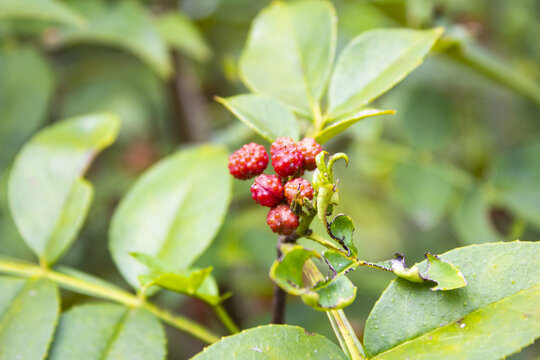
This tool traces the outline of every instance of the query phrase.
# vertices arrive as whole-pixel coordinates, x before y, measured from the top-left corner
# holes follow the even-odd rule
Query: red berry
[[[301,154],[298,150],[295,145],[293,145],[282,149],[276,152],[272,156],[272,165],[274,169],[277,174],[284,178],[290,176],[300,176],[303,172],[303,158]]]
[[[279,137],[272,143],[270,151],[272,157],[276,152],[277,152],[291,146],[295,146],[295,145],[294,141],[290,138],[286,137]]]
[[[243,146],[238,150],[232,153],[229,157],[228,167],[231,175],[237,179],[244,180],[251,178],[262,173],[266,168],[268,164],[269,158],[264,147],[254,143],[250,143]]]
[[[304,198],[313,199],[314,191],[313,187],[307,180],[300,178],[296,178],[286,183],[284,187],[284,194],[288,204],[291,204],[295,196],[297,196],[297,201],[302,204]]]
[[[255,201],[261,205],[270,207],[274,206],[278,204],[282,201],[283,197],[283,186],[281,182],[280,178],[275,175],[268,175],[262,174],[257,177],[251,188],[252,197]]]
[[[316,168],[316,164],[315,159],[317,154],[318,154],[323,150],[321,145],[316,142],[313,138],[305,138],[299,142],[298,141],[297,147],[299,151],[300,151],[304,158],[304,168],[308,170],[313,170]]]
[[[274,233],[285,235],[290,235],[294,230],[298,228],[299,224],[299,220],[298,216],[293,213],[287,205],[282,204],[274,207],[269,210],[267,217],[267,223],[270,227]]]

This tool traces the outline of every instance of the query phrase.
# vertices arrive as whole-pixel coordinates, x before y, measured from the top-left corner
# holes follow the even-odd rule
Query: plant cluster
[[[0,360],[68,360],[127,359],[162,360],[167,357],[167,337],[162,325],[167,324],[209,345],[192,359],[196,360],[235,359],[397,360],[402,359],[500,359],[518,351],[540,337],[540,242],[493,242],[457,248],[439,255],[425,252],[425,260],[408,267],[402,254],[390,249],[387,261],[368,261],[354,222],[360,217],[344,206],[343,194],[360,207],[361,203],[346,192],[347,178],[337,179],[336,163],[350,165],[346,152],[328,153],[321,146],[364,119],[396,112],[371,107],[372,102],[412,72],[434,47],[540,102],[540,89],[509,71],[500,73],[497,65],[466,53],[464,43],[441,28],[393,28],[365,31],[353,39],[337,54],[337,15],[332,3],[324,0],[275,1],[255,18],[237,70],[250,93],[216,99],[269,144],[269,154],[264,146],[250,142],[231,154],[225,146],[209,144],[180,148],[144,171],[114,209],[107,237],[109,254],[129,290],[82,271],[58,263],[80,236],[94,196],[104,190],[84,176],[98,154],[114,143],[127,122],[114,113],[102,112],[76,116],[46,126],[26,142],[14,159],[0,155],[0,167],[14,160],[0,185],[7,184],[6,202],[20,239],[34,256],[31,262],[1,255],[0,261]],[[240,180],[255,179],[250,192],[255,202],[269,208],[266,221],[275,235],[278,250],[268,275],[275,285],[273,314],[285,311],[286,294],[297,296],[309,307],[326,314],[337,342],[298,326],[285,325],[283,319],[242,332],[223,304],[233,294],[221,291],[210,260],[200,258],[214,240],[228,212],[233,181],[230,175]],[[134,53],[163,79],[169,79],[176,66],[169,55],[169,46],[203,60],[210,51],[193,37],[176,35],[195,31],[192,25],[178,13],[155,7],[158,13],[150,15],[142,3],[130,1],[110,2],[95,0],[89,8],[85,1],[31,0],[0,0],[0,36],[21,30],[14,20],[33,16],[59,23],[53,36],[47,36],[50,46],[65,47],[78,42],[112,46]],[[11,50],[0,56],[0,85],[0,98],[15,99],[0,107],[0,114],[8,114],[11,124],[26,124],[30,135],[40,123],[27,121],[27,109],[46,109],[52,86],[47,62],[35,46]],[[344,309],[354,302],[360,282],[353,272],[365,267],[395,274],[366,319],[362,339],[358,338]],[[216,315],[228,337],[200,321],[172,311],[179,307],[154,296],[168,291],[198,300]],[[471,230],[470,223],[482,223],[483,207],[475,201],[464,210],[463,230],[478,243],[493,239],[485,232]],[[8,76],[13,68],[18,75],[39,71],[45,80],[9,92],[19,82]],[[524,214],[534,213],[536,198],[529,192],[512,192],[504,199],[518,209],[516,197],[529,199]],[[507,187],[516,186],[514,166],[499,182]],[[76,305],[60,288],[91,298]],[[412,154],[391,148],[385,154],[400,160]],[[80,98],[101,99],[102,93],[94,88]],[[20,110],[27,96],[37,101]],[[446,171],[463,183],[461,172]],[[19,145],[27,138],[19,135],[12,140]],[[275,174],[264,174],[270,161]],[[351,154],[353,165],[362,151]],[[113,76],[121,63],[103,77]],[[88,10],[88,17],[78,13],[78,8]],[[409,186],[417,177],[404,177]],[[536,164],[537,157],[528,155],[529,162]],[[380,146],[371,151],[379,156]]]

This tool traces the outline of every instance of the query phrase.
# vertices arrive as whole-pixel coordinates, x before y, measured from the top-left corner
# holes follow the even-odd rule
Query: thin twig
[[[272,302],[272,315],[271,324],[284,324],[285,317],[286,301],[287,296],[286,292],[281,289],[277,284],[274,284],[274,288]],[[287,236],[281,235],[280,234],[276,247],[277,256],[278,262],[282,256],[281,245],[285,243],[294,243],[299,237],[296,231],[291,234]]]

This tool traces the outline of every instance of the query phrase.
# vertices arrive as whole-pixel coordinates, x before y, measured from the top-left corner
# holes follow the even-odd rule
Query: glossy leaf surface
[[[367,320],[364,340],[366,352],[370,357],[386,352],[394,351],[399,352],[399,348],[410,346],[416,349],[415,341],[427,341],[431,346],[423,350],[426,358],[437,358],[429,353],[437,354],[443,344],[451,343],[458,347],[454,349],[448,348],[447,352],[462,351],[466,354],[474,352],[490,354],[491,343],[484,337],[483,322],[489,331],[490,337],[506,336],[517,328],[523,327],[526,316],[515,313],[535,295],[540,279],[540,243],[513,242],[511,243],[492,243],[455,249],[439,257],[457,266],[469,283],[466,287],[449,291],[429,291],[429,285],[415,284],[399,279],[392,282],[378,301]],[[486,358],[496,358],[513,353],[526,344],[523,339],[528,339],[540,336],[537,326],[529,326],[529,331],[518,337],[519,341],[512,342],[510,336],[496,357],[488,354]],[[455,326],[466,329],[468,325],[461,327],[460,321],[467,324],[467,319],[472,319],[470,325],[475,329],[472,333],[465,330],[469,341],[459,342],[461,335],[457,335],[453,344],[451,333],[456,331]],[[527,304],[523,309],[526,314],[539,305],[535,304]],[[441,344],[432,341],[441,338]],[[498,320],[491,324],[491,318]],[[521,316],[518,322],[512,322]],[[432,334],[438,335],[429,339]],[[426,266],[425,262],[419,265]]]

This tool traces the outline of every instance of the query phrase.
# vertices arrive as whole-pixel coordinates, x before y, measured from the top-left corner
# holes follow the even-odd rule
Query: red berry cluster
[[[316,169],[315,157],[323,148],[312,138],[305,138],[297,143],[286,137],[280,137],[271,144],[271,157],[272,165],[277,175],[270,175],[262,174],[268,164],[269,158],[263,146],[253,143],[247,144],[230,155],[228,167],[231,175],[237,179],[244,180],[257,176],[251,188],[252,198],[259,204],[271,208],[267,216],[267,222],[273,232],[285,235],[291,234],[299,225],[299,217],[291,211],[290,206],[294,200],[301,204],[305,198],[312,200],[314,193],[313,187],[307,180],[300,178],[306,170],[312,170]]]

